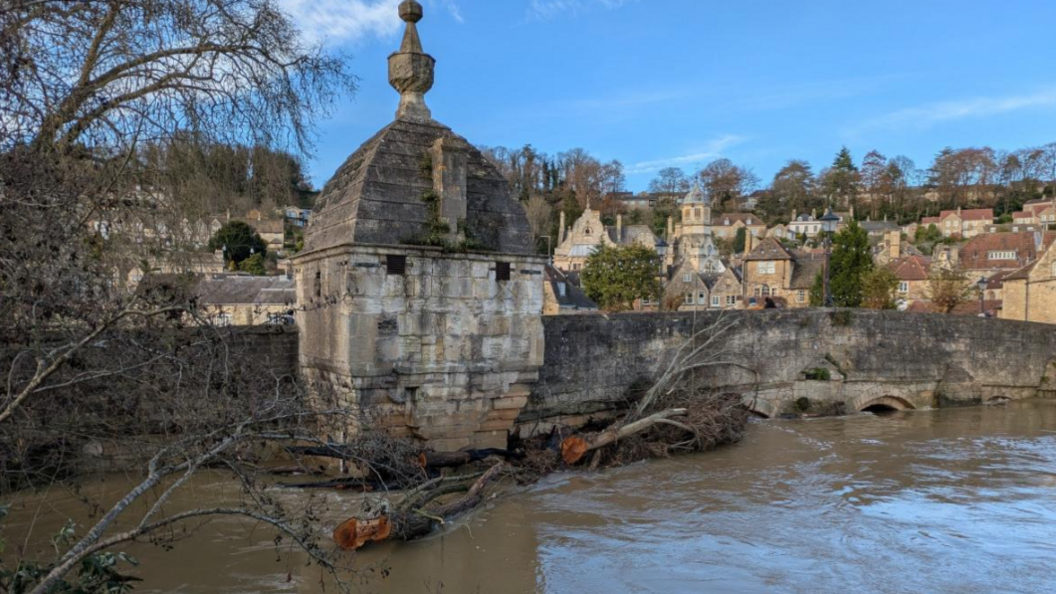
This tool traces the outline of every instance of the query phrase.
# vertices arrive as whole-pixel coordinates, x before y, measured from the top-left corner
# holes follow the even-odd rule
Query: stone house
[[[789,308],[808,307],[810,290],[817,275],[824,270],[824,254],[809,252],[794,252],[785,248],[775,238],[765,238],[753,248],[745,259],[743,267],[744,291],[746,299],[761,303],[768,297],[781,298]]]
[[[959,249],[959,263],[964,270],[987,276],[991,275],[1001,270],[1015,270],[1021,268],[1036,259],[1041,251],[1056,239],[1056,233],[1045,233],[1020,232],[1016,233],[999,233],[977,235]]]
[[[589,256],[600,246],[616,247],[617,243],[610,236],[601,220],[600,212],[592,209],[588,203],[587,208],[575,222],[566,231],[564,211],[560,213],[559,234],[557,245],[554,250],[553,257],[554,266],[563,271],[577,271],[582,270]]]
[[[959,209],[941,211],[939,217],[926,217],[922,219],[921,225],[926,227],[934,223],[945,238],[959,238],[968,239],[987,232],[987,228],[994,223],[994,214],[992,209]]]
[[[324,428],[339,440],[368,426],[427,441],[435,449],[448,452],[466,447],[506,447],[508,432],[528,398],[543,361],[543,325],[545,258],[536,254],[525,214],[500,172],[473,145],[433,118],[424,98],[433,85],[435,59],[423,51],[416,24],[422,17],[423,7],[415,0],[404,0],[398,8],[406,27],[399,51],[389,56],[389,82],[401,95],[395,120],[353,152],[324,186],[304,233],[304,250],[292,258],[297,282],[298,324],[307,340],[300,340],[300,371],[315,399],[330,398],[356,415],[358,421]]]
[[[701,311],[709,309],[737,309],[743,307],[743,289],[740,277],[733,268],[728,268],[721,272],[700,272],[688,263],[684,263],[674,271],[670,282],[665,287],[664,298],[665,308],[680,311]]]
[[[1050,244],[1038,259],[1028,265],[1009,273],[1003,280],[1003,295],[1002,306],[999,317],[1008,319],[1056,324],[1056,249]]]
[[[756,237],[763,237],[766,233],[766,226],[762,219],[756,215],[749,213],[730,213],[713,216],[711,230],[713,235],[720,238],[728,240],[735,238],[738,230],[742,228],[746,229],[746,232]]]
[[[1013,223],[1019,225],[1035,225],[1040,226],[1045,225],[1056,224],[1056,199],[1042,199],[1038,200],[1032,200],[1025,203],[1022,211],[1013,214]]]
[[[898,299],[908,302],[927,300],[929,293],[929,274],[931,262],[927,256],[911,255],[889,261],[886,265],[895,275],[898,280],[898,285],[896,292]]]
[[[210,274],[202,277],[193,290],[198,301],[206,316],[217,326],[246,326],[268,324],[293,324],[296,304],[296,289],[294,280],[285,276],[253,276],[241,274]]]

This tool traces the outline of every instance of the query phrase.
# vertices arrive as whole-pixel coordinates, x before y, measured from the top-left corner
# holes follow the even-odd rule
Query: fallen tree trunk
[[[462,466],[485,459],[492,456],[500,457],[507,459],[520,457],[515,453],[507,450],[494,448],[464,450],[456,452],[437,452],[427,451],[420,454],[418,459],[420,467],[428,469],[448,468]]]
[[[344,550],[356,550],[370,542],[380,542],[386,540],[397,540],[408,541],[426,536],[438,526],[443,525],[453,517],[474,508],[483,501],[485,489],[489,483],[499,477],[506,464],[501,461],[479,476],[472,484],[466,483],[443,484],[443,480],[434,480],[435,488],[425,490],[417,489],[405,496],[404,500],[388,512],[372,518],[352,518],[338,526],[333,535],[335,542]],[[430,509],[424,507],[430,502],[442,496],[461,491],[466,491],[464,496],[452,502]]]
[[[581,461],[588,452],[601,448],[665,422],[672,417],[684,416],[688,413],[687,409],[678,408],[676,409],[668,409],[630,423],[608,429],[597,434],[588,440],[581,436],[576,435],[565,438],[561,444],[561,456],[565,463],[571,466]]]

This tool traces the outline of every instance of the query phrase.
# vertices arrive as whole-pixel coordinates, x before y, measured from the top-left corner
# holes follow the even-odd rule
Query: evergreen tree
[[[873,262],[867,232],[855,221],[851,221],[847,226],[837,233],[834,237],[830,261],[830,289],[835,305],[839,307],[861,307],[863,299],[862,289],[864,276],[873,270]]]
[[[824,185],[826,193],[831,203],[837,205],[849,205],[853,206],[856,200],[860,178],[859,172],[848,149],[844,146],[835,158],[832,166],[826,173],[824,179]]]
[[[822,307],[825,305],[824,286],[824,275],[823,271],[819,271],[815,276],[814,280],[811,287],[809,297],[809,302],[811,307]]]
[[[222,226],[210,240],[209,245],[210,250],[222,250],[225,261],[231,263],[236,267],[251,256],[258,253],[262,258],[266,255],[267,245],[256,231],[247,223],[240,221],[232,221]]]
[[[744,252],[746,245],[746,228],[742,227],[737,230],[732,247],[733,253],[738,254]]]
[[[633,244],[619,247],[600,246],[588,259],[581,274],[584,292],[603,309],[614,311],[631,309],[635,300],[656,298],[660,292],[658,279],[659,265],[656,252],[642,245]]]

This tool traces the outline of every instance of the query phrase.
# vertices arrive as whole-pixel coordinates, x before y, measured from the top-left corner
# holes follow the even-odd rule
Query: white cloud
[[[402,23],[398,15],[398,6],[401,0],[278,0],[281,7],[295,20],[308,40],[330,44],[356,43],[372,37],[383,39],[390,38],[402,30]],[[441,8],[450,14],[453,19],[460,23],[464,22],[458,0],[427,0],[427,8]]]
[[[891,126],[906,126],[925,127],[942,122],[973,118],[978,118],[1002,114],[1026,109],[1056,106],[1056,88],[1017,96],[995,97],[983,97],[954,101],[939,102],[898,110],[868,121],[858,127],[856,131],[867,129]]]
[[[399,31],[402,23],[397,10],[400,0],[279,0],[280,5],[294,20],[302,30],[307,39],[327,43],[340,43],[357,42],[369,37],[388,37]]]
[[[528,10],[528,17],[537,20],[549,20],[564,13],[577,14],[586,10],[594,8],[615,9],[639,0],[531,0]]]
[[[710,141],[698,151],[690,154],[636,163],[627,168],[626,174],[638,174],[654,172],[667,167],[679,167],[687,165],[703,165],[703,162],[720,157],[723,151],[733,146],[744,142],[748,139],[739,135],[726,134]]]

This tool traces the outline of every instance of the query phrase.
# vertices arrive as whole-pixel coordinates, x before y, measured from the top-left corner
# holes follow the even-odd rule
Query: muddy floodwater
[[[358,556],[358,564],[388,568],[387,576],[368,572],[359,589],[368,592],[594,593],[647,592],[770,593],[1056,593],[1056,401],[1035,401],[996,406],[795,421],[753,422],[744,443],[706,454],[635,465],[599,474],[559,474],[521,493],[500,499],[440,536],[409,544],[377,547]],[[303,558],[277,557],[266,531],[227,520],[213,523],[167,552],[148,545],[131,548],[143,563],[141,592],[326,592],[316,570],[303,570]],[[59,500],[48,508],[54,515],[64,508]]]

